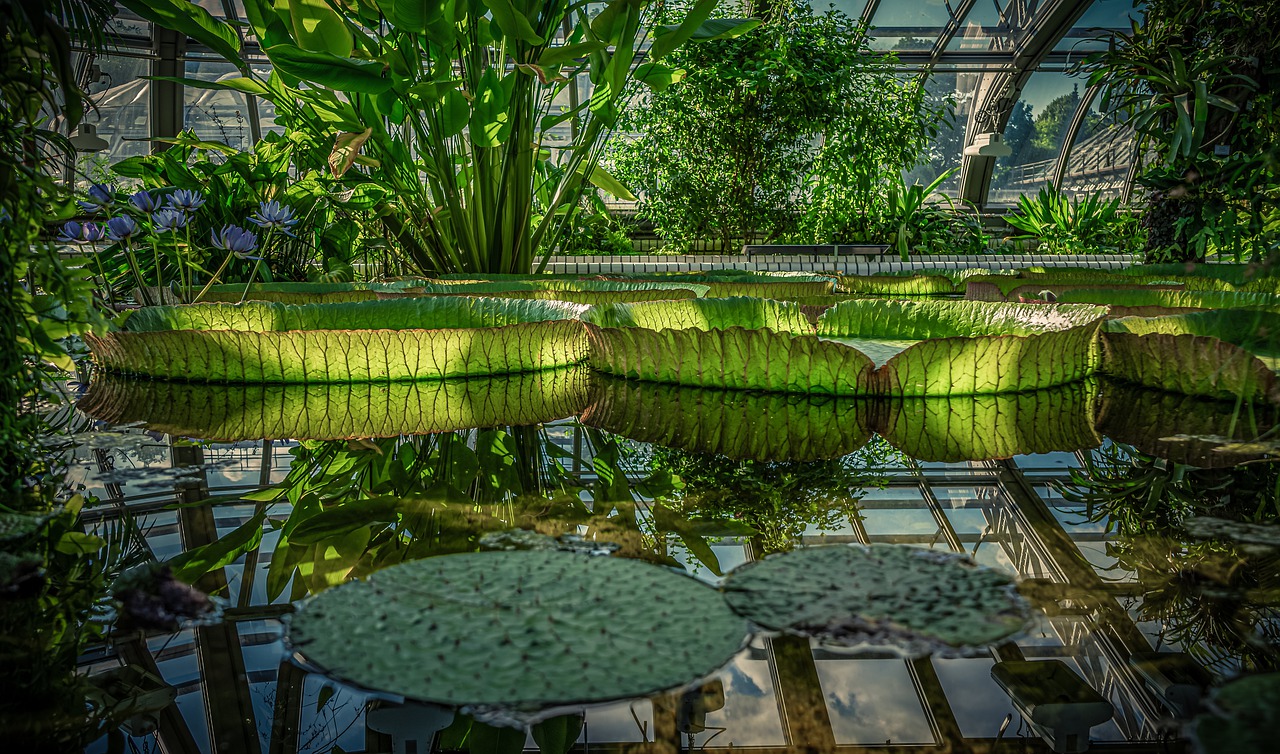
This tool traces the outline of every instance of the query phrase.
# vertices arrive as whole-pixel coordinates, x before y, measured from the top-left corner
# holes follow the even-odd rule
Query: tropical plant
[[[1130,33],[1115,33],[1106,49],[1087,55],[1080,67],[1089,74],[1089,84],[1102,87],[1102,110],[1118,114],[1136,130],[1142,143],[1154,151],[1160,163],[1138,177],[1139,182],[1153,190],[1144,220],[1148,231],[1147,252],[1150,261],[1203,259],[1209,253],[1230,253],[1237,258],[1267,249],[1239,239],[1256,234],[1269,201],[1267,189],[1276,185],[1273,152],[1280,130],[1274,107],[1275,86],[1269,73],[1280,63],[1280,51],[1274,42],[1280,29],[1280,16],[1274,4],[1259,0],[1237,0],[1208,4],[1191,4],[1170,0],[1146,3],[1142,24],[1134,23]],[[1243,212],[1248,220],[1242,223],[1236,219]]]
[[[939,206],[927,203],[936,196],[940,197],[954,213],[954,203],[947,195],[937,193],[938,188],[955,173],[956,169],[945,171],[925,187],[915,182],[908,186],[902,177],[889,185],[883,210],[884,240],[890,241],[905,262],[912,250],[921,247],[929,248],[942,242],[950,236],[950,229],[946,221],[948,212]]]
[[[1117,197],[1107,200],[1096,194],[1073,200],[1051,184],[1041,189],[1034,198],[1024,195],[1019,197],[1016,209],[1005,217],[1006,223],[1023,233],[1015,238],[1037,239],[1044,250],[1053,253],[1077,253],[1096,250],[1100,247],[1116,248],[1121,239],[1119,235],[1121,198]]]
[[[265,81],[241,60],[237,29],[184,0],[126,0],[126,6],[153,21],[182,30],[239,66],[244,76],[220,83],[185,81],[187,85],[235,90],[272,100],[282,124],[332,142],[334,175],[364,175],[364,194],[377,202],[385,230],[423,272],[529,272],[538,253],[551,253],[572,225],[574,207],[588,182],[623,192],[597,164],[604,139],[614,127],[633,79],[660,91],[683,74],[661,60],[686,41],[736,35],[757,23],[708,20],[719,0],[701,0],[679,24],[655,27],[645,62],[637,64],[653,7],[648,0],[612,0],[599,15],[588,17],[586,5],[560,0],[513,2],[506,0],[436,0],[428,3],[393,0],[332,5],[299,0],[283,3],[250,0],[245,9],[248,22],[275,68]],[[593,87],[589,98],[567,107],[561,104],[578,74],[586,74]],[[564,44],[552,44],[563,31]]]

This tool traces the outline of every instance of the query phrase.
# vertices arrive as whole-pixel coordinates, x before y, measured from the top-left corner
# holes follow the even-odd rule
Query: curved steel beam
[[[984,77],[976,97],[965,139],[966,146],[972,144],[979,133],[1002,133],[1024,86],[1041,62],[1052,53],[1055,46],[1093,2],[1093,0],[1052,0],[1041,8],[1014,51],[1009,69]],[[960,198],[982,209],[986,204],[995,158],[965,156],[962,161]]]

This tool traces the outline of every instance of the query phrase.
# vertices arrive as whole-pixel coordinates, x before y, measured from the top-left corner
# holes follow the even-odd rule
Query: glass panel
[[[896,2],[882,2],[873,17],[870,45],[873,49],[894,50],[930,50],[953,17],[954,11],[950,3]]]
[[[989,204],[1012,204],[1023,194],[1034,194],[1049,182],[1067,130],[1081,99],[1080,80],[1059,72],[1039,72],[1033,75],[1022,91],[1003,134],[1004,141],[1012,150],[1011,156],[997,158],[988,199]]]
[[[1083,52],[1105,48],[1107,42],[1096,38],[1111,30],[1130,30],[1132,20],[1138,20],[1141,16],[1141,8],[1146,3],[1139,3],[1139,7],[1135,9],[1133,0],[1094,0],[1090,7],[1060,41],[1054,49],[1060,52]]]
[[[933,734],[906,664],[901,660],[849,656],[845,658],[815,660],[815,665],[830,717],[836,744],[934,744]]]
[[[128,157],[148,154],[149,150],[150,125],[149,112],[151,83],[142,77],[150,74],[150,60],[143,58],[112,56],[100,56],[95,60],[101,71],[101,79],[88,87],[96,108],[86,110],[85,123],[97,126],[97,136],[106,141],[109,145],[104,151],[79,155],[78,168],[81,176],[100,181],[109,177],[107,170],[109,165]]]
[[[1005,0],[1002,8],[996,0],[979,0],[966,16],[962,25],[946,47],[948,51],[985,52],[998,51],[1010,51],[1021,39],[1024,31],[1035,14],[1038,3],[1021,0]]]
[[[1099,98],[1095,98],[1071,148],[1060,188],[1066,193],[1076,196],[1098,194],[1108,197],[1122,194],[1135,154],[1135,136],[1132,130],[1099,113]]]
[[[927,186],[944,172],[960,166],[962,157],[965,135],[972,108],[975,90],[981,74],[963,73],[942,70],[931,73],[926,82],[926,90],[931,98],[940,100],[948,96],[955,96],[955,115],[950,123],[941,124],[938,135],[927,147],[924,157],[924,162],[906,173],[903,178],[907,184],[917,183]],[[942,184],[938,191],[953,197],[959,197],[959,170]]]
[[[246,96],[240,92],[202,89],[187,86],[184,90],[184,128],[192,129],[200,139],[223,143],[236,149],[249,150],[253,142],[249,123]],[[237,77],[241,75],[233,65],[222,61],[188,59],[184,65],[187,78],[210,81]]]

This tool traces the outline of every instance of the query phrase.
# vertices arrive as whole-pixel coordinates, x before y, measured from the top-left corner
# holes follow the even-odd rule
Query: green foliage
[[[128,183],[165,196],[176,190],[199,191],[206,203],[190,216],[189,226],[171,238],[160,236],[155,242],[164,254],[161,276],[171,280],[182,265],[193,265],[207,277],[217,263],[206,243],[211,233],[229,224],[254,229],[247,219],[265,202],[274,201],[293,209],[300,222],[287,234],[262,235],[261,254],[268,279],[286,281],[351,280],[356,262],[369,272],[401,273],[405,261],[396,258],[371,210],[375,207],[362,181],[333,173],[327,161],[334,148],[333,139],[293,130],[283,134],[269,132],[248,151],[240,152],[214,142],[200,141],[192,132],[183,132],[164,152],[128,158],[113,165],[111,172]],[[98,263],[104,265],[117,290],[125,288],[127,270],[118,246],[109,246],[100,253]],[[233,260],[221,279],[230,283],[248,279],[253,260]],[[148,285],[159,284],[150,259],[140,258]],[[117,196],[117,206],[124,206],[124,192]],[[148,218],[139,218],[144,227]]]
[[[426,3],[391,0],[352,4],[274,3],[250,0],[245,7],[247,21],[273,64],[273,75],[262,81],[235,52],[223,52],[245,75],[232,81],[188,85],[249,91],[274,103],[280,125],[334,144],[330,162],[335,173],[363,181],[385,231],[422,272],[529,272],[537,255],[552,251],[578,219],[577,204],[588,183],[618,192],[618,182],[598,165],[601,144],[614,127],[632,79],[661,90],[682,73],[660,59],[686,42],[735,35],[756,23],[707,21],[718,0],[700,0],[684,24],[653,30],[656,40],[644,64],[636,65],[640,45],[652,23],[650,0],[614,0],[592,18],[583,5],[561,0],[514,4],[505,0],[432,0]],[[183,15],[182,29],[213,48],[232,26],[201,18],[201,29],[188,22],[203,13],[184,0],[164,0],[156,3],[131,3],[136,12],[162,25],[174,25],[171,15]],[[591,79],[591,99],[565,107],[560,104],[569,83],[581,74]],[[550,45],[562,27],[569,31],[564,46]]]
[[[1006,223],[1023,233],[1015,238],[1037,239],[1043,252],[1075,254],[1111,249],[1123,249],[1126,244],[1122,228],[1123,216],[1119,213],[1120,197],[1108,201],[1096,194],[1073,200],[1050,184],[1040,190],[1034,198],[1024,195],[1019,198],[1016,210],[1005,217]]]
[[[1118,114],[1137,131],[1143,144],[1152,149],[1160,162],[1138,178],[1152,191],[1144,221],[1148,234],[1146,249],[1149,261],[1189,261],[1215,254],[1236,258],[1272,253],[1279,238],[1265,220],[1276,212],[1276,148],[1280,127],[1273,105],[1276,84],[1271,73],[1280,65],[1280,51],[1273,42],[1280,33],[1280,11],[1267,0],[1239,0],[1203,5],[1163,0],[1146,4],[1143,22],[1128,33],[1116,33],[1106,49],[1089,55],[1082,64],[1091,85],[1101,86],[1103,111]]]
[[[608,157],[615,172],[640,193],[639,215],[653,221],[665,241],[679,248],[699,238],[715,238],[724,252],[737,243],[763,243],[797,232],[797,219],[807,213],[804,233],[829,237],[841,235],[829,218],[853,195],[882,194],[878,183],[916,164],[924,137],[941,114],[924,103],[917,83],[901,84],[894,75],[893,60],[868,49],[865,27],[834,10],[817,13],[802,0],[771,6],[767,21],[741,37],[686,47],[669,58],[686,71],[684,78],[662,91],[651,93],[623,114],[623,129],[637,136],[614,144]],[[867,240],[850,236],[832,240]]]

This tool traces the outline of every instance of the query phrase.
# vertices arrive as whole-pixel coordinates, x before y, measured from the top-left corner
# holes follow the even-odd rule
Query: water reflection
[[[103,387],[85,407],[101,420],[148,423],[84,438],[74,476],[101,502],[85,517],[103,527],[129,509],[151,551],[226,603],[224,623],[167,633],[117,635],[80,661],[82,673],[142,667],[176,691],[172,702],[148,713],[158,732],[122,736],[126,749],[194,751],[409,751],[554,749],[572,735],[578,746],[655,751],[753,747],[821,751],[850,746],[961,751],[995,748],[997,739],[1042,751],[1045,726],[993,669],[1054,660],[1111,706],[1110,718],[1087,729],[1093,742],[1160,744],[1190,710],[1151,667],[1190,658],[1218,683],[1237,674],[1275,669],[1276,551],[1187,533],[1186,518],[1203,513],[1267,525],[1278,515],[1275,463],[1216,452],[1223,438],[1256,438],[1275,420],[1261,412],[1101,384],[990,400],[858,403],[544,378],[440,387],[436,398],[386,385],[354,398],[342,389],[247,390],[190,386]],[[344,687],[294,664],[282,648],[282,620],[295,600],[405,560],[478,550],[483,535],[512,529],[615,543],[619,555],[686,569],[711,582],[737,565],[788,548],[840,542],[889,542],[961,552],[1018,575],[1039,608],[1034,627],[978,657],[905,659],[881,652],[849,653],[793,636],[759,637],[738,658],[693,688],[569,711],[555,745],[539,734],[487,730],[451,710],[430,713],[396,699]],[[1023,455],[1052,452],[1066,466],[1038,467]]]

